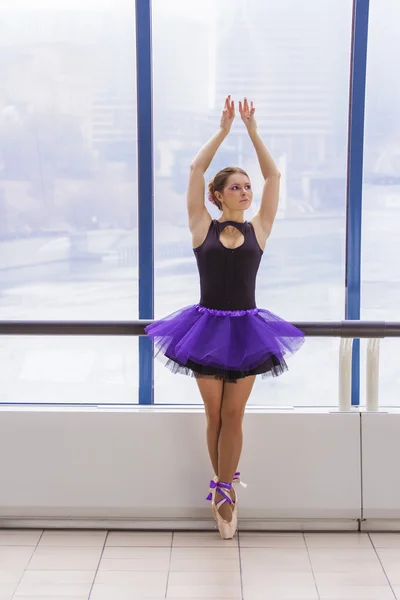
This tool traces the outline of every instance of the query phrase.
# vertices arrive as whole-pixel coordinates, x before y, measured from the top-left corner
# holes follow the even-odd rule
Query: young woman
[[[222,212],[218,221],[212,219],[205,205],[205,173],[218,149],[229,133],[235,117],[234,102],[227,96],[219,130],[198,153],[191,165],[187,198],[189,224],[200,277],[201,298],[198,305],[188,307],[150,325],[146,331],[166,357],[173,371],[194,375],[204,403],[207,420],[207,441],[210,458],[216,475],[210,484],[210,499],[221,536],[225,539],[233,538],[237,528],[237,500],[232,485],[235,481],[240,482],[240,474],[236,472],[242,448],[242,424],[245,407],[252,389],[256,375],[280,375],[287,368],[284,356],[297,350],[304,341],[303,333],[279,317],[266,310],[257,308],[255,298],[256,277],[266,242],[271,232],[277,210],[279,197],[280,174],[271,156],[257,131],[253,103],[249,104],[246,98],[239,105],[239,111],[255,149],[264,180],[260,209],[250,222],[244,221],[244,213],[251,205],[253,193],[248,175],[242,168],[228,167],[217,173],[208,186],[208,199]]]

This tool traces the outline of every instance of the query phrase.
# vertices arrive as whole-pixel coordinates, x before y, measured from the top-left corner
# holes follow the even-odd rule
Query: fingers
[[[231,97],[232,96],[228,95],[225,101],[224,110],[223,112],[232,119],[235,115],[235,108],[234,101],[231,101]]]
[[[239,111],[242,118],[247,118],[252,115],[254,114],[255,110],[254,105],[252,100],[249,105],[248,98],[244,98],[243,102],[239,100]]]

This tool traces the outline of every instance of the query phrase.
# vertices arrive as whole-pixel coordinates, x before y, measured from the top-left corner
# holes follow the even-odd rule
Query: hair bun
[[[213,195],[210,190],[208,193],[208,200],[214,205],[216,205],[215,201],[213,197]]]

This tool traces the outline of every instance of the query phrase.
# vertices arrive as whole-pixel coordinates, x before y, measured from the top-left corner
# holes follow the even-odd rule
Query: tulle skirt
[[[145,329],[147,335],[154,341],[157,355],[162,354],[166,361],[166,365],[173,372],[199,377],[210,376],[232,382],[251,375],[278,376],[288,369],[285,357],[297,351],[304,342],[304,335],[300,330],[268,310],[256,308],[248,310],[232,311],[225,311],[210,309],[200,305],[193,305],[185,308],[154,322]]]

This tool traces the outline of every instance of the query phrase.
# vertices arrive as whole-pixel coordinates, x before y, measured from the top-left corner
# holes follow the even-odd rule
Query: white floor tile
[[[22,569],[10,570],[0,570],[0,583],[13,583],[17,584],[20,580],[24,573],[24,568],[20,568]]]
[[[395,548],[400,549],[400,533],[371,533],[370,535],[373,545],[377,548]]]
[[[259,547],[268,548],[305,548],[305,543],[304,536],[301,534],[286,535],[265,533],[240,533],[239,540],[239,546],[242,548],[255,548]]]
[[[92,600],[160,600],[165,598],[165,593],[166,585],[162,586],[158,585],[150,581],[146,584],[138,584],[133,582],[128,585],[124,585],[116,583],[95,583],[90,598]]]
[[[257,571],[256,570],[250,571],[243,569],[242,574],[243,585],[248,586],[263,586],[267,587],[274,586],[284,586],[288,584],[292,585],[309,586],[315,586],[315,582],[313,574],[311,570],[307,572],[306,571],[298,572],[294,571],[282,572],[273,571],[267,572],[263,570]]]
[[[347,600],[394,600],[393,594],[389,586],[318,586],[318,589],[321,600],[336,600],[340,599]]]
[[[392,585],[400,585],[400,549],[392,549],[381,549],[377,550],[379,558],[382,564],[382,566],[389,580]]]
[[[369,573],[382,571],[381,563],[373,550],[365,549],[361,549],[353,550],[345,549],[341,552],[321,549],[317,552],[310,552],[310,556],[312,567],[315,572],[364,572],[368,571]]]
[[[173,547],[219,547],[223,548],[238,547],[238,540],[236,536],[233,540],[222,540],[218,532],[205,532],[197,533],[175,532],[173,540]]]
[[[238,571],[233,573],[231,572],[209,571],[205,572],[188,571],[186,572],[171,572],[169,576],[169,586],[193,586],[194,588],[200,585],[215,585],[219,586],[230,585],[240,585],[240,572]]]
[[[151,588],[146,588],[134,589],[130,586],[126,586],[101,584],[95,584],[92,592],[90,596],[90,600],[164,600],[165,596],[165,591],[161,594],[154,594]]]
[[[207,557],[205,558],[174,558],[171,560],[170,569],[171,572],[185,572],[189,571],[196,572],[194,571],[204,572],[208,571],[235,572],[239,572],[240,568],[239,557],[235,558],[219,558]]]
[[[265,572],[276,571],[305,571],[307,572],[311,570],[310,562],[307,550],[299,549],[267,548],[241,548],[241,560],[242,568],[249,571],[254,570],[264,570]]]
[[[9,530],[0,530],[0,546],[36,546],[39,541],[42,534],[42,530]]]
[[[30,547],[18,546],[0,546],[0,570],[17,570],[26,568],[35,550],[35,547],[31,546]]]
[[[341,558],[348,561],[355,560],[375,560],[379,562],[376,551],[373,547],[367,548],[360,547],[356,548],[340,548],[334,547],[332,548],[310,548],[308,549],[311,561],[318,559],[328,560]]]
[[[395,562],[399,562],[400,560],[400,548],[377,548],[376,553],[379,557],[381,561]]]
[[[389,566],[384,566],[384,569],[388,580],[392,586],[399,586],[400,584],[400,574],[399,567]]]
[[[63,571],[67,570],[78,571],[95,571],[98,567],[101,555],[101,548],[83,547],[55,547],[51,548],[47,547],[37,547],[27,569],[32,570],[59,570]]]
[[[103,547],[106,539],[107,533],[106,531],[85,531],[65,530],[63,531],[55,530],[44,531],[39,543],[39,548],[44,546],[51,547],[57,546],[62,547]]]
[[[11,598],[16,588],[17,584],[13,583],[0,583],[0,599],[4,598],[2,597],[8,598],[6,597]]]
[[[15,595],[11,600],[88,600],[87,595],[83,596],[69,596],[63,595],[57,597],[45,595],[47,596],[28,595],[30,596],[22,595]],[[114,597],[113,600],[117,600]],[[0,600],[4,600],[3,599],[0,598]]]
[[[26,571],[21,580],[21,584],[30,585],[42,585],[53,584],[57,585],[68,584],[92,584],[94,580],[96,573],[95,571],[78,571],[68,570],[64,571],[58,570],[41,570],[39,571]]]
[[[44,596],[52,599],[67,596],[75,596],[88,598],[92,584],[63,584],[59,585],[55,584],[20,584],[17,589],[16,594],[23,597],[27,595],[36,596]]]
[[[255,586],[250,585],[243,587],[244,600],[318,600],[318,594],[315,585],[289,585],[273,586],[263,586],[265,585]]]
[[[173,598],[180,599],[184,598],[225,599],[241,599],[241,592],[240,573],[238,568],[236,571],[197,571],[171,572],[169,576],[167,599]]]
[[[132,559],[128,558],[116,559],[102,559],[99,566],[99,572],[102,571],[168,571],[170,562],[169,557],[161,559],[156,558],[152,559],[147,558],[143,559]]]
[[[387,579],[383,571],[379,572],[374,571],[372,572],[366,571],[350,572],[315,572],[314,574],[318,587],[345,586],[385,586],[388,584]]]
[[[155,547],[121,546],[105,546],[102,556],[102,559],[128,559],[169,560],[171,553],[171,547]]]
[[[95,581],[95,584],[105,584],[111,586],[116,586],[138,588],[145,588],[150,586],[158,591],[153,595],[165,593],[168,575],[168,571],[146,571],[142,572],[136,571],[98,571]]]
[[[110,532],[106,541],[106,547],[113,546],[128,546],[151,547],[170,547],[172,542],[172,533],[168,532],[127,532]]]
[[[236,547],[197,547],[172,547],[171,559],[192,559],[201,558],[205,559],[209,558],[222,559],[239,559],[239,549]]]
[[[56,598],[65,596],[78,597],[89,597],[90,590],[95,576],[95,572],[63,571],[27,571],[24,575],[16,591],[16,595],[25,596],[45,596],[48,598]]]
[[[199,584],[195,586],[188,585],[183,585],[179,586],[171,585],[168,586],[167,600],[171,600],[172,597],[176,600],[191,600],[195,599],[214,600],[242,600],[241,585],[234,585],[228,584],[221,586],[222,585],[204,584]]]
[[[241,586],[243,582],[244,600],[318,600],[317,582],[321,600],[396,600],[388,581],[394,586],[400,600],[400,534],[372,534],[373,546],[367,534],[343,533],[310,534],[276,533],[242,533],[233,540],[223,541],[217,532],[131,532],[82,531],[0,530],[0,600],[87,600],[95,576],[91,600],[164,600],[166,592],[168,600],[241,600]]]
[[[371,542],[367,533],[354,533],[329,533],[325,534],[321,533],[309,533],[305,534],[305,539],[306,543],[309,548],[335,548],[333,547],[344,548],[371,547]]]

